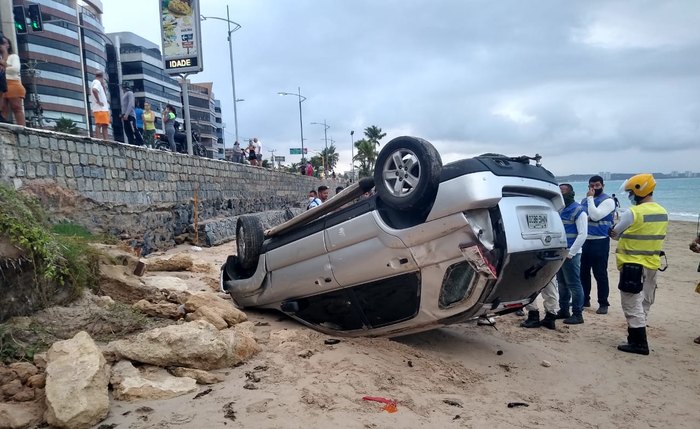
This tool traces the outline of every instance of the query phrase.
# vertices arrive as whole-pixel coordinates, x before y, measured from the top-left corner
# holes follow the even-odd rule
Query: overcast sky
[[[640,1],[350,0],[202,0],[201,14],[226,18],[226,4],[230,5],[231,20],[243,25],[233,36],[236,96],[246,100],[238,103],[239,138],[258,136],[262,141],[266,159],[271,149],[295,162],[300,156],[289,156],[289,148],[300,146],[297,96],[277,96],[278,91],[296,92],[298,85],[307,99],[303,104],[304,146],[317,150],[324,148],[323,127],[309,123],[327,121],[340,158],[338,171],[349,170],[352,129],[357,139],[369,125],[380,126],[387,135],[383,143],[399,135],[415,135],[431,141],[441,153],[443,163],[487,152],[543,156],[543,164],[556,174],[612,172],[700,171],[700,8],[697,1]],[[230,67],[225,21],[203,21],[204,71],[192,77],[193,81],[214,81],[214,94],[222,101],[227,148],[235,141]],[[103,19],[107,32],[132,31],[160,45],[159,0],[106,0]]]

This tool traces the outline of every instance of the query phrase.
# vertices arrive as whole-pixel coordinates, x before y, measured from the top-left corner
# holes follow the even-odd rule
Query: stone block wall
[[[174,245],[175,237],[192,231],[196,213],[198,223],[214,219],[305,205],[308,191],[320,185],[319,179],[270,169],[131,146],[127,144],[1,124],[0,129],[0,181],[38,196],[56,219],[65,218],[94,230],[134,238],[145,253]],[[335,182],[326,184],[333,190]]]

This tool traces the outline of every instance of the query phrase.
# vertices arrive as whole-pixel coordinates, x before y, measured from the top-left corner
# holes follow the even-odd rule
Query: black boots
[[[553,330],[555,329],[555,325],[556,315],[552,313],[547,312],[544,319],[540,322],[540,326]]]
[[[582,314],[578,314],[574,313],[574,314],[564,320],[563,323],[571,325],[574,324],[583,324],[584,320]]]
[[[536,328],[541,326],[550,329],[555,329],[555,323],[556,315],[552,313],[547,312],[544,319],[540,320],[539,311],[529,311],[527,319],[520,324],[521,327],[530,328]]]
[[[527,319],[520,324],[521,327],[530,328],[536,328],[540,326],[540,320],[539,311],[530,311],[529,310]]]
[[[570,317],[571,317],[571,315],[568,309],[564,310],[565,309],[561,309],[557,312],[556,317],[556,319],[566,319]]]
[[[628,344],[622,344],[617,346],[618,350],[629,353],[644,355],[649,355],[649,349],[647,341],[646,332],[646,327],[636,328],[628,328]]]

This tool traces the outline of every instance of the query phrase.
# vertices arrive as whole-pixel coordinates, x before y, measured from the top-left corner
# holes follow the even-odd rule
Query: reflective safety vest
[[[560,216],[564,225],[567,241],[567,248],[571,248],[578,234],[576,223],[577,218],[583,213],[584,213],[583,208],[578,202],[572,202],[571,204],[560,211]]]
[[[633,206],[630,209],[634,217],[633,223],[621,234],[616,252],[618,270],[625,263],[638,263],[649,269],[655,270],[660,267],[660,254],[666,234],[668,225],[668,215],[666,210],[657,203],[651,202]]]
[[[613,226],[614,214],[614,209],[613,211],[598,221],[593,221],[589,214],[588,223],[588,238],[597,237],[608,237],[609,229]],[[611,199],[611,197],[603,192],[599,197],[594,197],[594,203],[597,208],[604,200]],[[581,204],[584,210],[588,215],[588,199],[584,198]]]

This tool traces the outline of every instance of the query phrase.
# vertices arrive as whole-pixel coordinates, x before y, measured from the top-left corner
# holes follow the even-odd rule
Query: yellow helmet
[[[630,178],[623,184],[624,188],[624,191],[631,192],[636,196],[642,198],[646,197],[654,191],[656,184],[656,182],[652,174],[646,173],[638,174]]]

